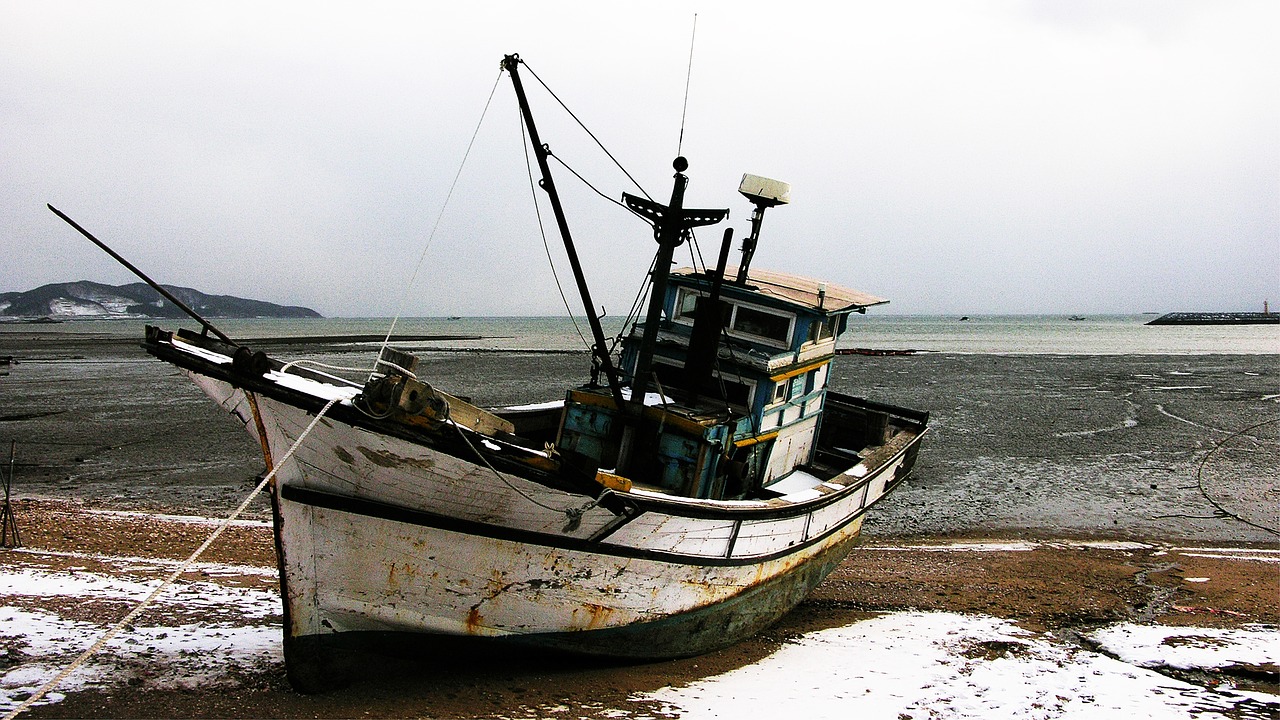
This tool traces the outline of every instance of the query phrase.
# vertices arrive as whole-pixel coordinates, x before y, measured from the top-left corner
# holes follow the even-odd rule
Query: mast
[[[718,223],[728,215],[728,209],[685,209],[683,203],[689,178],[684,174],[689,162],[682,156],[672,161],[675,172],[670,204],[666,206],[643,198],[623,193],[624,203],[637,214],[651,221],[655,227],[655,236],[659,247],[653,268],[649,302],[634,375],[631,382],[633,402],[642,403],[649,384],[655,344],[666,296],[666,291],[674,252],[694,227]]]
[[[663,216],[678,217],[682,214],[684,194],[689,178],[682,173],[689,166],[686,159],[678,156],[672,165],[676,170],[670,202],[665,212],[655,211],[654,215],[657,222],[656,236],[659,247],[653,268],[650,294],[643,335],[634,375],[631,382],[631,399],[642,404],[649,385],[653,351],[675,248],[683,242],[683,230],[677,222],[661,222]],[[635,207],[639,198],[624,195],[624,201]]]
[[[681,245],[694,227],[718,223],[728,215],[728,209],[684,209],[684,196],[689,178],[684,174],[689,162],[682,156],[673,161],[675,172],[670,204],[665,206],[653,201],[624,193],[623,201],[632,211],[653,223],[659,247],[653,267],[649,303],[634,374],[631,380],[631,421],[625,424],[619,450],[618,467],[625,475],[634,472],[637,441],[637,425],[643,414],[644,398],[648,389],[657,335],[662,316],[674,250]]]
[[[624,403],[617,371],[611,360],[603,330],[600,324],[570,232],[566,218],[548,164],[548,149],[540,140],[518,71],[518,66],[522,61],[516,53],[504,57],[502,67],[509,72],[516,92],[519,106],[530,136],[542,177],[541,187],[547,192],[592,332],[594,345],[592,349],[593,355],[606,376],[611,393],[618,407],[622,408]]]

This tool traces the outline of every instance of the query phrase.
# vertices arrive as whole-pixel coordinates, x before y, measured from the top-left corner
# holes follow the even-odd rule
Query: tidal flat
[[[871,537],[1005,532],[1042,536],[1093,536],[1207,542],[1275,542],[1280,525],[1280,355],[1005,355],[925,353],[898,357],[840,356],[832,370],[831,387],[837,391],[932,412],[930,429],[911,480],[870,514],[864,531]],[[177,370],[144,354],[134,342],[111,337],[0,331],[0,353],[18,361],[0,381],[0,440],[17,442],[15,486],[20,496],[91,500],[107,507],[215,516],[236,506],[263,467],[258,448],[236,421],[216,408]],[[435,386],[488,407],[555,400],[588,375],[589,357],[581,353],[426,352],[422,360],[426,378]],[[265,348],[290,359],[299,355],[338,364],[367,365],[373,352],[363,345],[309,345]],[[268,505],[260,501],[253,511],[265,519]]]

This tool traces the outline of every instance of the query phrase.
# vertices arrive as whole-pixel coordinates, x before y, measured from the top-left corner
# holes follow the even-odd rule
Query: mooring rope
[[[1205,485],[1203,472],[1210,459],[1228,442],[1262,426],[1280,421],[1280,418],[1271,418],[1236,431],[1217,443],[1201,460],[1196,470],[1196,476],[1197,486],[1200,492],[1215,508],[1223,516],[1230,517],[1240,522],[1280,537],[1280,531],[1274,528],[1254,522],[1230,511],[1210,495]]]
[[[324,406],[285,454],[231,515],[226,518],[197,549],[136,607],[54,678],[44,684],[39,690],[8,714],[4,716],[4,720],[13,720],[41,699],[95,654],[148,607],[166,589],[178,579],[239,516],[275,476],[279,468],[284,465],[320,420],[341,398],[334,398]]]
[[[308,359],[298,359],[287,362],[277,372],[286,373],[295,366],[311,366],[312,371],[321,376],[357,386],[353,381],[334,375],[312,369],[317,367],[329,370],[362,374],[370,372],[369,368],[365,367],[341,366]],[[404,369],[397,366],[392,366],[402,370]],[[383,361],[378,361],[388,364]]]
[[[408,296],[419,275],[430,247],[440,227],[441,223],[470,155],[502,77],[502,72],[500,71],[491,90],[456,173],[445,196],[443,203],[427,238],[409,281],[404,285],[396,315],[393,319],[379,350],[378,358],[381,358],[384,350],[388,347],[391,338],[404,311]]]

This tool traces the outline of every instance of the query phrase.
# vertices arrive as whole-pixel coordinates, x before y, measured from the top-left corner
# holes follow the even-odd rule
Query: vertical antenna
[[[687,114],[687,107],[692,68],[693,54],[696,37],[696,25],[697,15],[695,12],[693,22],[693,29],[691,37],[690,48],[685,91],[680,131],[678,142],[677,156],[682,155],[682,146],[685,123],[685,119]]]

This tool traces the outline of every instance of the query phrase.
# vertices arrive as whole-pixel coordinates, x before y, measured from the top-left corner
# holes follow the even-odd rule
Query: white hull
[[[346,633],[411,633],[494,638],[610,655],[654,657],[695,654],[733,642],[766,625],[795,605],[850,550],[860,530],[863,513],[906,474],[902,467],[915,443],[905,443],[871,469],[864,462],[812,489],[768,501],[710,501],[673,497],[640,490],[612,494],[613,502],[592,503],[585,495],[559,490],[415,443],[324,417],[275,477],[275,508],[289,639],[313,641]],[[259,394],[253,396],[265,435],[266,457],[282,457],[315,414]],[[191,377],[215,400],[244,420],[251,433],[259,435],[247,393],[226,382],[193,372]],[[585,507],[575,523],[564,511]],[[691,626],[673,634],[682,617]],[[637,641],[618,646],[616,636]]]

